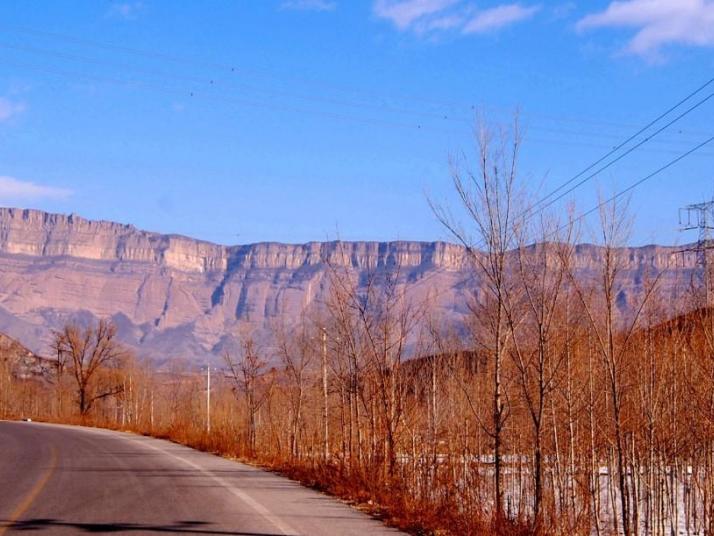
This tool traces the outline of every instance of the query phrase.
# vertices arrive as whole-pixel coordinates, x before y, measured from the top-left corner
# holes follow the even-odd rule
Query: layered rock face
[[[302,310],[325,297],[328,285],[328,266],[340,266],[363,278],[371,272],[399,266],[399,281],[416,301],[430,294],[444,321],[457,321],[466,308],[467,297],[478,285],[461,246],[439,242],[314,242],[297,245],[270,243],[234,246],[224,246],[180,236],[159,234],[138,230],[134,226],[38,211],[6,208],[0,210],[0,330],[18,339],[35,352],[46,353],[52,330],[71,320],[85,321],[110,316],[119,326],[121,338],[141,354],[161,360],[178,357],[196,360],[212,359],[231,346],[240,331],[247,327],[266,334],[271,324],[297,318]],[[689,278],[697,263],[694,254],[681,255],[672,247],[649,246],[618,250],[624,272],[617,305],[626,310],[643,290],[648,274],[663,271],[662,285],[669,297],[675,293],[678,280]],[[579,278],[591,276],[602,261],[602,250],[594,245],[578,246],[574,261]]]

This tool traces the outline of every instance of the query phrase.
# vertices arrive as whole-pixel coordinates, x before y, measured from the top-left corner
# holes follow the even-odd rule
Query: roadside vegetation
[[[708,268],[681,282],[678,303],[661,299],[659,273],[644,274],[641,293],[630,292],[626,259],[617,247],[626,244],[629,221],[626,204],[618,200],[601,204],[598,237],[605,262],[587,278],[575,277],[574,248],[580,236],[577,221],[534,211],[518,178],[518,133],[497,136],[481,133],[476,166],[453,162],[453,181],[464,216],[433,201],[432,210],[456,240],[466,246],[472,277],[478,281],[461,326],[447,325],[438,315],[433,294],[416,303],[406,290],[398,263],[376,267],[362,280],[339,259],[326,259],[329,298],[296,318],[274,326],[271,347],[262,347],[250,332],[241,334],[241,349],[212,372],[209,415],[205,373],[178,363],[158,370],[120,347],[112,325],[70,326],[55,334],[55,368],[51,383],[14,379],[6,362],[0,372],[0,416],[80,423],[136,431],[259,464],[364,507],[393,525],[416,534],[711,534],[714,530],[714,320],[709,301],[710,276]]]

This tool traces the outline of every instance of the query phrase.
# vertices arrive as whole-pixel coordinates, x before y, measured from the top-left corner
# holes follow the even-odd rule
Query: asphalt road
[[[143,534],[165,533],[219,535],[334,535],[399,534],[370,517],[320,493],[305,488],[285,478],[242,464],[160,440],[107,430],[23,422],[0,422],[0,535],[24,531],[45,534],[122,533]]]

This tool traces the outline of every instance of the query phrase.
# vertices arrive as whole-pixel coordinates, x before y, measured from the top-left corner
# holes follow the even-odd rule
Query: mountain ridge
[[[418,299],[435,289],[437,310],[447,321],[457,321],[465,310],[466,296],[473,285],[464,283],[469,275],[464,247],[446,242],[390,241],[338,241],[295,244],[272,242],[238,245],[222,245],[181,235],[155,233],[138,229],[133,225],[46,212],[34,209],[0,208],[0,329],[40,354],[48,348],[50,331],[71,320],[87,321],[110,316],[118,325],[121,338],[140,353],[155,358],[216,359],[220,353],[235,346],[237,332],[247,327],[265,334],[275,320],[296,318],[302,310],[326,295],[327,263],[343,266],[359,274],[390,266],[400,266],[400,283]],[[619,249],[625,272],[623,308],[641,292],[644,273],[651,266],[666,273],[664,285],[674,293],[676,278],[696,270],[696,255],[671,246],[650,245]],[[601,248],[591,244],[576,245],[574,267],[583,278],[594,272],[601,259]]]

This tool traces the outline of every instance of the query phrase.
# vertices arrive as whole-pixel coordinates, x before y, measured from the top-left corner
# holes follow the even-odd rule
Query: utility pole
[[[697,265],[701,268],[702,282],[704,287],[705,307],[708,308],[711,303],[711,284],[709,254],[711,247],[711,236],[714,229],[714,200],[688,205],[680,209],[679,216],[680,231],[698,230],[698,240],[694,250],[697,256]]]
[[[211,368],[209,363],[207,367],[207,383],[206,394],[207,392],[206,399],[206,433],[210,434],[211,429],[210,412],[210,406],[211,384]]]
[[[328,389],[327,366],[327,334],[326,330],[323,326],[321,329],[322,341],[322,370],[323,404],[323,416],[324,436],[323,441],[324,457],[327,461],[329,457],[329,440],[328,417]]]

